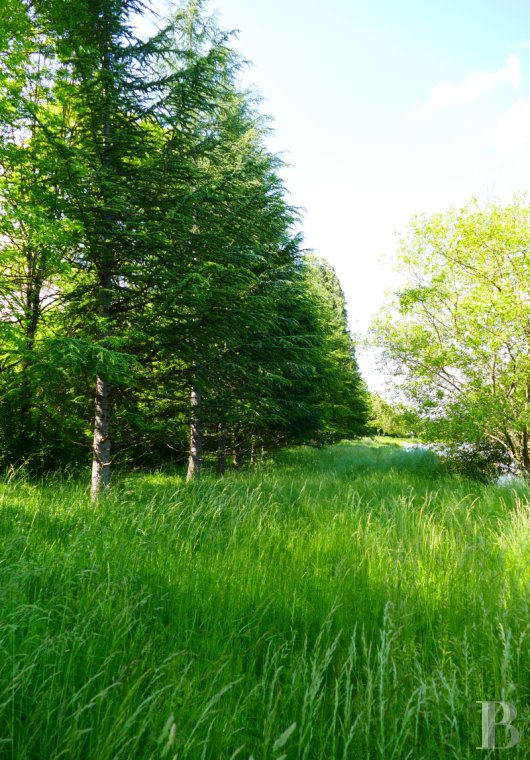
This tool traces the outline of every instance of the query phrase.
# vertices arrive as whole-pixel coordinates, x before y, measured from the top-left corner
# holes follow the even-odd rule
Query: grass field
[[[293,449],[262,468],[188,484],[171,474],[132,475],[119,480],[96,508],[90,505],[85,484],[56,479],[40,485],[15,479],[0,486],[0,758],[86,760],[182,758],[324,759],[493,757],[499,753],[475,749],[481,744],[480,700],[506,700],[516,705],[521,742],[503,756],[530,758],[530,556],[529,501],[527,488],[488,486],[442,474],[430,452],[387,446],[343,444],[324,450]],[[497,728],[499,745],[508,743],[508,730]]]

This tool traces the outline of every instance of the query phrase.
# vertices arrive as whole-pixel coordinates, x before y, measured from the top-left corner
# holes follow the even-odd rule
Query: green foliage
[[[439,450],[440,459],[447,471],[486,482],[491,482],[498,478],[502,468],[505,474],[511,473],[511,459],[503,446],[487,440],[472,444],[455,443],[442,445]]]
[[[0,316],[0,393],[4,411],[0,426],[0,464],[52,469],[89,455],[92,437],[96,464],[112,445],[113,461],[154,465],[186,454],[190,387],[200,390],[204,448],[209,456],[219,448],[220,437],[242,451],[306,441],[328,442],[363,432],[367,412],[366,393],[358,371],[339,284],[329,266],[302,258],[298,211],[289,205],[280,175],[283,162],[266,148],[268,128],[252,96],[240,90],[236,79],[242,62],[230,47],[230,38],[206,12],[201,1],[176,4],[161,32],[145,42],[134,38],[131,16],[144,8],[134,0],[37,0],[29,5],[18,1],[0,23],[0,106],[4,117],[0,123]]]
[[[0,636],[4,651],[0,676],[0,734],[7,757],[133,758],[213,758],[239,756],[266,759],[284,753],[295,758],[393,757],[472,758],[481,736],[479,699],[502,699],[516,703],[520,728],[529,720],[528,489],[497,487],[440,474],[434,455],[426,451],[345,443],[318,451],[302,447],[282,453],[274,467],[186,484],[172,473],[127,476],[94,508],[80,483],[58,479],[38,485],[16,477],[0,486],[2,577],[0,588]],[[529,739],[523,729],[521,746],[510,751],[515,758],[528,757]]]
[[[403,390],[422,417],[425,435],[435,440],[463,442],[477,446],[490,445],[500,446],[517,465],[525,470],[529,469],[528,426],[530,416],[528,379],[530,367],[528,316],[530,225],[530,207],[523,196],[506,205],[488,204],[483,207],[476,202],[443,215],[416,218],[402,240],[398,261],[405,279],[405,285],[380,317],[374,331],[376,343],[383,348],[385,359],[403,379]]]
[[[351,438],[365,434],[369,408],[369,399],[366,387],[360,375],[355,355],[355,347],[348,327],[345,298],[337,276],[332,267],[325,261],[309,257],[306,264],[307,289],[312,300],[311,311],[316,317],[315,333],[317,341],[316,365],[317,377],[314,381],[314,391],[318,397],[317,406],[319,417],[315,438],[321,443],[330,443],[345,438]]]
[[[410,436],[416,431],[417,421],[413,412],[402,404],[398,403],[391,404],[375,393],[371,393],[369,397],[370,403],[370,416],[367,424],[371,434],[389,436],[399,438],[405,438]]]

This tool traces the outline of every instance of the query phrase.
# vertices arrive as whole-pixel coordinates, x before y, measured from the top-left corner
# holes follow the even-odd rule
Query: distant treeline
[[[256,109],[255,99],[237,86],[240,59],[230,47],[231,36],[220,29],[196,0],[175,7],[168,21],[145,42],[133,33],[143,6],[134,0],[4,0],[0,37],[0,464],[46,471],[93,460],[93,496],[109,482],[111,463],[152,466],[189,457],[188,475],[198,475],[203,458],[215,459],[221,473],[229,456],[236,465],[274,447],[299,442],[325,443],[364,432],[368,404],[347,325],[344,297],[332,267],[302,252],[297,211],[289,205],[279,173],[283,163],[266,148],[267,125]]]

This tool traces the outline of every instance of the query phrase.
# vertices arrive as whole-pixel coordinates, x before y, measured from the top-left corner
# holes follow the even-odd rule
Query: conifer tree
[[[128,366],[114,356],[120,345],[120,335],[116,328],[124,311],[132,308],[129,296],[134,295],[146,254],[149,221],[144,216],[146,186],[141,179],[143,159],[150,150],[149,132],[144,128],[157,93],[144,72],[154,48],[136,41],[129,26],[132,14],[142,9],[136,0],[54,0],[36,4],[37,10],[56,46],[61,65],[55,75],[55,91],[68,123],[68,131],[63,141],[55,144],[63,171],[61,182],[69,203],[67,214],[81,229],[82,242],[75,255],[76,266],[87,274],[85,292],[78,295],[85,318],[83,332],[99,350],[95,352],[95,383],[92,490],[93,498],[110,482],[111,454],[111,383],[114,377],[120,381],[122,370]]]
[[[282,162],[266,148],[267,128],[252,97],[238,88],[239,58],[230,47],[230,35],[220,30],[197,0],[180,4],[163,31],[144,43],[135,38],[131,26],[133,14],[143,9],[137,0],[8,0],[11,16],[0,25],[0,111],[1,115],[0,248],[4,267],[0,276],[3,419],[17,422],[18,443],[8,455],[7,431],[12,422],[0,424],[0,452],[8,462],[33,456],[56,466],[92,448],[92,498],[109,485],[111,460],[158,463],[169,456],[188,454],[188,477],[197,476],[203,460],[218,455],[218,470],[224,472],[228,450],[232,448],[234,465],[257,460],[259,450],[290,443],[325,442],[360,433],[365,415],[364,391],[347,327],[343,293],[330,267],[302,257],[297,212],[289,205],[280,175]]]

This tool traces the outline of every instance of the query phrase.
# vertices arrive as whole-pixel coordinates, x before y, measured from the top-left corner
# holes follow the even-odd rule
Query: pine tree
[[[319,405],[320,420],[316,438],[323,443],[329,443],[343,438],[354,437],[365,433],[370,409],[368,391],[361,377],[355,355],[355,347],[348,326],[345,297],[336,274],[330,264],[314,257],[307,257],[307,287],[312,292],[315,303],[315,311],[318,317],[318,329],[322,337],[322,345],[318,371]]]
[[[132,309],[149,246],[149,220],[145,218],[146,188],[142,162],[152,147],[146,127],[156,96],[156,86],[144,76],[155,48],[135,40],[130,27],[131,16],[142,8],[136,0],[59,0],[37,4],[37,11],[58,51],[61,66],[55,74],[55,92],[69,127],[62,142],[55,141],[55,149],[60,155],[62,171],[61,183],[69,204],[67,216],[81,228],[81,241],[74,258],[76,266],[85,274],[86,289],[77,293],[80,308],[84,313],[83,334],[98,350],[92,352],[96,374],[95,384],[92,485],[93,498],[110,482],[111,456],[111,381],[126,378],[128,366],[115,355],[120,346],[119,325],[124,313]]]
[[[4,462],[32,456],[52,465],[76,459],[92,443],[92,498],[109,484],[111,460],[155,462],[188,452],[188,477],[197,477],[203,461],[217,455],[219,472],[225,471],[228,450],[232,448],[234,466],[257,461],[259,451],[290,443],[325,442],[361,432],[365,413],[364,392],[347,326],[343,295],[335,275],[326,265],[302,258],[296,211],[289,205],[280,175],[282,162],[266,148],[267,127],[250,96],[237,88],[240,60],[230,47],[230,39],[195,0],[179,6],[167,28],[145,43],[134,38],[130,18],[141,9],[137,0],[36,0],[30,6],[9,0],[12,16],[0,26],[1,153],[3,173],[0,177],[0,226],[3,272],[0,276],[3,416],[16,422],[20,440],[7,459],[7,436],[3,446]]]

